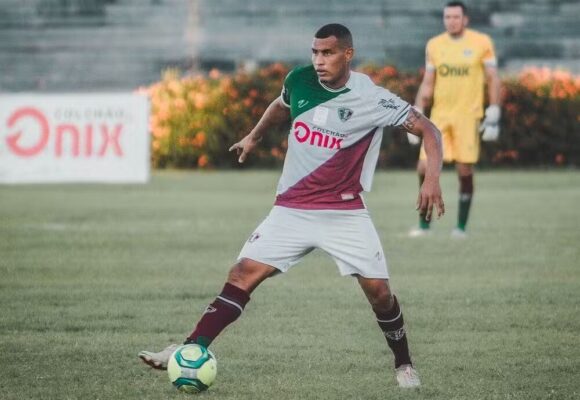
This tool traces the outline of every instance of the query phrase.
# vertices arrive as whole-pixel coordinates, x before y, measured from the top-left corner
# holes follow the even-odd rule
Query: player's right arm
[[[441,134],[435,125],[421,113],[411,106],[407,117],[402,126],[409,132],[423,138],[424,147],[427,157],[427,164],[424,183],[423,181],[417,201],[417,208],[420,214],[425,216],[427,220],[431,219],[433,207],[437,208],[437,216],[441,217],[445,211],[439,180],[442,166],[442,160],[443,156]]]
[[[435,82],[435,72],[434,68],[427,68],[424,75],[423,79],[418,91],[415,101],[415,108],[416,108],[423,113],[425,109],[430,106],[433,98]]]
[[[430,44],[428,42],[425,53],[426,54],[425,73],[415,99],[415,109],[424,114],[425,109],[431,105],[434,93],[435,81],[436,75],[434,62],[431,57],[429,51]],[[416,145],[420,143],[420,139],[411,132],[408,132],[407,135],[409,143]]]
[[[280,96],[270,104],[257,124],[244,138],[230,147],[229,151],[233,151],[236,150],[239,157],[238,162],[243,163],[248,155],[258,144],[266,133],[273,128],[289,120],[290,116],[290,109],[285,104]]]

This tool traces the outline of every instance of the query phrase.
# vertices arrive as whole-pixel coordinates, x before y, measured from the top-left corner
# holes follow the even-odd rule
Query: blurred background
[[[0,0],[0,100],[17,93],[44,95],[63,93],[83,95],[87,105],[75,110],[76,98],[69,98],[69,105],[55,108],[53,99],[43,102],[53,107],[28,116],[26,107],[39,99],[30,97],[0,104],[0,124],[7,127],[8,152],[0,149],[0,181],[7,180],[6,165],[13,165],[17,175],[32,164],[12,155],[36,149],[38,155],[53,147],[57,168],[64,168],[66,154],[78,159],[84,145],[89,146],[83,154],[103,154],[102,163],[110,163],[136,147],[128,144],[127,125],[141,118],[148,127],[138,133],[132,127],[129,134],[147,138],[139,154],[130,156],[156,168],[241,168],[226,149],[251,129],[270,102],[278,95],[284,78],[293,65],[309,63],[312,34],[325,23],[342,22],[353,30],[356,52],[354,68],[368,73],[378,83],[413,103],[423,74],[425,41],[443,31],[442,10],[447,1],[417,0],[312,1],[246,0]],[[495,43],[502,80],[502,133],[498,142],[483,144],[480,166],[548,166],[567,167],[580,165],[580,23],[580,0],[467,0],[471,27],[489,34]],[[418,149],[409,145],[399,131],[385,135],[378,167],[414,167]],[[265,140],[260,150],[243,167],[279,167],[284,159],[287,132],[285,127]],[[121,110],[111,102],[109,109],[91,107],[90,93],[133,92],[149,99],[150,109]],[[32,133],[40,126],[33,115],[43,115],[53,134],[45,133],[46,145],[43,149]],[[100,123],[107,124],[100,143],[92,144],[99,136]],[[120,118],[100,118],[110,110]],[[48,164],[42,163],[35,169],[44,173]],[[96,161],[85,169],[101,168]],[[145,171],[141,171],[139,181],[147,179]],[[20,145],[20,150],[10,148],[10,143]],[[20,125],[26,134],[17,136]],[[88,138],[81,140],[83,130]]]
[[[373,62],[393,65],[405,70],[416,70],[423,65],[425,41],[443,30],[441,17],[444,1],[422,0],[370,0],[358,1],[322,0],[314,2],[309,0],[247,0],[0,0],[0,91],[83,91],[132,89],[158,80],[162,69],[176,67],[183,71],[208,71],[215,68],[225,71],[233,71],[241,66],[252,68],[278,62],[293,64],[308,62],[310,39],[318,27],[332,21],[346,24],[353,31],[358,63]],[[467,0],[472,27],[490,34],[494,38],[502,71],[513,72],[530,65],[564,68],[576,74],[580,72],[580,2],[576,0]]]

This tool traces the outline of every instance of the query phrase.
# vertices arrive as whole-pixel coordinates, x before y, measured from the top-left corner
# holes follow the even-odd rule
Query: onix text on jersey
[[[338,138],[334,136],[328,135],[316,130],[311,130],[309,126],[305,123],[301,121],[296,121],[294,124],[294,133],[296,140],[300,143],[306,143],[310,138],[309,143],[311,145],[316,145],[317,147],[321,147],[338,150],[341,149],[342,138]]]

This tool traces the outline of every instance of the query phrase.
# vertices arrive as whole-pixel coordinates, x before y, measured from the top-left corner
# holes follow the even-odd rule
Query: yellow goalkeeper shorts
[[[432,115],[431,120],[438,128],[442,132],[443,150],[443,156],[444,162],[454,162],[475,164],[478,161],[480,152],[480,140],[478,131],[480,119],[472,116],[448,116]],[[420,154],[420,160],[426,160],[426,153],[422,144]]]

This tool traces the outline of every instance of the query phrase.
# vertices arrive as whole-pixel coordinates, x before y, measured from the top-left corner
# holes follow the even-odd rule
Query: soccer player
[[[349,70],[354,53],[351,33],[344,25],[328,24],[317,30],[312,45],[312,65],[295,68],[286,77],[281,95],[271,103],[253,130],[229,150],[238,152],[240,164],[257,147],[262,137],[275,126],[291,119],[292,125],[288,140],[288,148],[274,206],[270,213],[249,237],[230,271],[222,291],[208,307],[185,342],[209,346],[225,327],[235,321],[242,313],[252,293],[261,282],[278,272],[286,272],[315,248],[322,249],[333,258],[341,274],[356,278],[369,302],[394,357],[396,376],[399,386],[411,388],[421,384],[411,360],[401,307],[390,289],[386,261],[380,241],[360,192],[370,190],[384,126],[398,126],[424,138],[428,160],[425,177],[417,201],[417,207],[429,220],[434,208],[439,217],[445,212],[439,181],[442,158],[440,133],[432,123],[410,105],[387,90],[373,84],[368,76]],[[175,344],[158,353],[143,351],[138,356],[153,368],[164,369]]]
[[[482,140],[487,141],[497,140],[499,133],[500,106],[500,82],[497,71],[497,64],[492,41],[487,35],[466,28],[469,23],[465,5],[458,1],[451,1],[444,7],[443,18],[446,32],[432,38],[428,42],[426,48],[426,68],[424,77],[415,100],[415,108],[423,112],[433,100],[430,118],[443,134],[444,162],[455,162],[459,180],[459,210],[456,228],[452,232],[452,238],[466,238],[466,227],[473,194],[473,165],[478,161],[480,146],[479,130],[483,130]],[[409,231],[409,237],[417,237],[429,234],[430,222],[420,214],[419,227]],[[417,167],[420,184],[425,178],[428,156],[422,146]],[[483,115],[484,86],[487,81],[489,105],[485,111],[485,118],[481,126],[479,122]],[[410,144],[419,144],[420,139],[412,134],[407,134]]]

